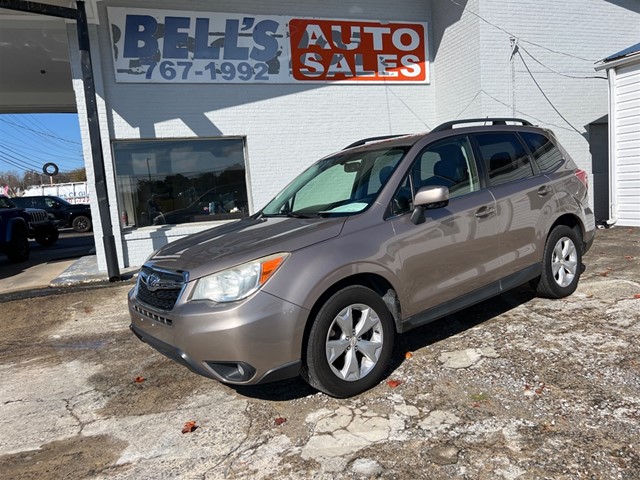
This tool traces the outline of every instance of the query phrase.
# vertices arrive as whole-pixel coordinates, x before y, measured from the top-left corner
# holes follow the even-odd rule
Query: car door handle
[[[544,196],[548,195],[551,191],[551,190],[548,186],[544,185],[537,190],[538,195],[540,196]]]
[[[493,214],[495,211],[494,207],[493,207],[484,206],[475,211],[475,216],[478,218],[484,218],[489,216]]]

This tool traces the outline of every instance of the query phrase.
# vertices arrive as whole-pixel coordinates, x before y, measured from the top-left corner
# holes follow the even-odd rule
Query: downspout
[[[110,207],[106,182],[106,178],[98,116],[93,70],[91,58],[88,25],[84,1],[77,1],[77,26],[79,50],[89,135],[91,147],[96,193],[99,213],[102,229],[102,239],[105,252],[108,278],[112,282],[120,280],[120,274],[117,253],[111,220]]]
[[[608,101],[609,105],[609,196],[609,218],[607,222],[608,227],[616,224],[618,220],[617,203],[618,195],[616,177],[617,167],[616,144],[616,115],[615,92],[616,68],[611,68],[606,72],[608,73],[609,91]]]

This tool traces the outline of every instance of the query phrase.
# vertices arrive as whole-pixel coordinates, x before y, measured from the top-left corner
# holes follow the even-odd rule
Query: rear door
[[[469,139],[464,134],[432,143],[420,152],[407,178],[401,185],[393,202],[393,215],[390,219],[395,230],[397,254],[401,258],[406,301],[403,305],[403,316],[411,316],[470,292],[499,278],[498,246],[496,238],[497,222],[494,199],[489,191],[480,188],[478,171]],[[414,226],[410,219],[412,207],[411,198],[421,186],[442,185],[450,188],[450,199],[448,207],[426,210],[426,222]]]
[[[554,200],[554,192],[549,179],[535,168],[525,148],[516,132],[493,132],[472,134],[478,155],[486,175],[487,186],[496,201],[498,241],[503,277],[520,271],[541,261],[546,238],[549,218],[554,209],[551,204]]]

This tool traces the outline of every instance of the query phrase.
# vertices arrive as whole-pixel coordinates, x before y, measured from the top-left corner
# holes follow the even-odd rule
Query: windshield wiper
[[[292,218],[297,218],[306,219],[315,217],[316,215],[303,214],[291,212],[286,212],[286,216]]]

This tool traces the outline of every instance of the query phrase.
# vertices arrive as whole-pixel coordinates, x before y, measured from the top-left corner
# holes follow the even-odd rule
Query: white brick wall
[[[100,23],[97,48],[102,52],[101,61],[104,100],[110,107],[106,121],[112,139],[241,136],[247,137],[247,165],[250,175],[249,194],[255,210],[260,208],[304,168],[314,161],[363,137],[396,133],[409,133],[433,128],[435,113],[434,87],[427,85],[213,85],[115,84],[106,10],[107,6],[132,6],[132,2],[112,1],[99,3]],[[337,0],[298,2],[286,1],[263,3],[245,0],[232,3],[220,1],[183,2],[178,5],[167,1],[136,1],[135,8],[193,10],[363,19],[430,22],[430,4],[422,0],[404,0],[395,2],[392,9],[385,0],[370,1],[363,7]],[[148,249],[150,242],[137,239],[128,234],[124,238],[123,266],[139,265],[152,250]],[[143,236],[154,238],[153,247],[159,247],[163,235],[165,243],[176,236],[164,228],[162,234],[150,233]],[[109,175],[113,175],[111,152],[107,150],[105,157],[109,164]],[[193,225],[192,229],[209,228],[203,225]],[[115,228],[119,228],[116,213]]]
[[[394,133],[425,131],[442,122],[457,118],[511,115],[514,101],[516,115],[553,129],[580,167],[591,173],[591,161],[584,126],[607,113],[607,84],[605,80],[563,77],[538,64],[521,49],[527,65],[556,107],[580,133],[576,133],[549,105],[531,79],[518,55],[510,63],[510,33],[522,39],[520,44],[548,68],[578,77],[603,75],[594,71],[592,63],[636,42],[640,31],[640,2],[636,0],[499,1],[491,0],[419,0],[345,2],[340,0],[274,1],[267,2],[206,0],[184,2],[112,0],[98,3],[100,26],[91,32],[96,70],[104,154],[110,185],[112,217],[121,266],[136,266],[161,242],[180,236],[183,229],[142,232],[122,237],[115,202],[116,195],[110,139],[240,136],[247,137],[247,166],[250,174],[249,195],[255,210],[260,208],[292,178],[313,161],[361,137]],[[107,6],[131,6],[136,8],[193,10],[401,21],[428,21],[431,62],[431,85],[217,85],[115,84],[106,10]],[[86,131],[82,90],[77,69],[77,55],[71,47],[82,132]],[[105,266],[103,246],[97,243],[99,266]],[[195,224],[187,229],[203,229],[209,226]],[[85,134],[85,156],[91,158]],[[96,230],[99,235],[102,228],[96,220]],[[499,27],[491,26],[476,15]]]
[[[512,95],[515,102],[516,115],[553,130],[579,167],[591,173],[591,159],[585,126],[607,114],[607,80],[590,78],[570,78],[553,73],[550,69],[575,77],[604,77],[603,73],[594,71],[594,62],[637,42],[640,35],[640,2],[636,0],[569,0],[561,2],[554,0],[520,1],[512,2],[485,0],[456,1],[494,25],[490,25],[468,12],[460,13],[461,9],[449,0],[434,0],[433,20],[436,33],[434,43],[438,43],[437,32],[443,28],[437,24],[444,10],[449,17],[463,16],[456,25],[445,29],[439,52],[434,59],[434,66],[438,123],[454,118],[465,105],[470,105],[461,117],[512,116]],[[494,26],[499,27],[519,38],[539,45],[520,41],[520,53],[539,84],[558,110],[579,132],[574,131],[549,104],[534,83],[518,54],[514,59],[515,79],[511,93],[510,35]],[[523,48],[548,68],[542,66],[530,57]],[[440,51],[445,52],[445,58],[439,58]],[[456,81],[458,89],[451,87]],[[458,68],[464,80],[460,80]]]

